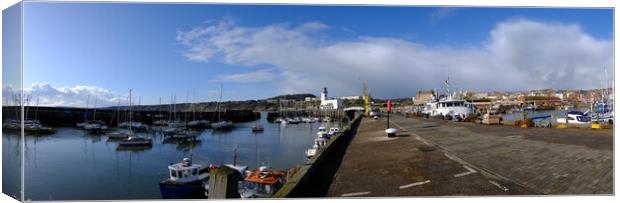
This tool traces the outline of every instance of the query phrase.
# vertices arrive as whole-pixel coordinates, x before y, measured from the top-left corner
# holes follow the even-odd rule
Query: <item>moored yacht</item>
[[[105,125],[102,121],[96,120],[91,120],[93,121],[88,121],[82,124],[83,129],[91,133],[104,133],[106,130],[107,132],[107,125]]]
[[[131,121],[127,122],[123,122],[119,124],[119,127],[122,128],[130,128],[137,131],[144,131],[148,130],[148,125],[145,124],[141,122]]]
[[[37,120],[25,120],[24,123],[24,131],[28,133],[39,134],[52,134],[55,132],[53,128],[44,126]]]
[[[211,127],[215,130],[227,130],[232,129],[233,125],[233,122],[231,121],[225,120],[227,121],[221,121],[213,123],[211,123]]]
[[[123,139],[119,142],[119,146],[151,146],[152,144],[152,139],[147,137],[135,136],[129,136]]]
[[[124,139],[134,135],[133,131],[127,130],[118,130],[118,131],[107,133],[108,139],[113,140],[115,140]]]

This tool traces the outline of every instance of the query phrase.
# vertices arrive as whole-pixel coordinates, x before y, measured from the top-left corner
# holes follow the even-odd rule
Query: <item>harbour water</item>
[[[117,142],[111,141],[104,135],[89,135],[77,128],[57,128],[55,134],[43,136],[26,136],[25,177],[26,199],[37,200],[87,200],[142,199],[160,199],[158,182],[168,177],[167,166],[191,155],[195,163],[206,165],[212,164],[225,164],[233,162],[233,150],[237,148],[237,164],[254,168],[258,165],[267,165],[283,170],[305,163],[304,151],[312,146],[319,125],[338,126],[338,123],[302,123],[294,125],[284,125],[266,122],[266,113],[262,113],[261,118],[258,123],[264,126],[265,131],[260,133],[252,133],[251,128],[256,122],[235,123],[235,128],[230,131],[219,132],[206,129],[199,137],[200,141],[193,144],[185,143],[168,143],[159,135],[146,133],[142,135],[154,137],[153,146],[147,149],[120,149]],[[17,196],[19,189],[19,152],[20,140],[17,134],[3,133],[2,142],[3,148],[3,189],[5,193]]]

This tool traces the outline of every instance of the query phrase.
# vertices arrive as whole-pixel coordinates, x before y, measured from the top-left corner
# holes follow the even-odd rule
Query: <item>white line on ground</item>
[[[470,172],[475,173],[477,172],[477,171],[465,165],[462,166]]]
[[[473,169],[465,165],[462,166],[468,171],[466,172],[465,172],[453,175],[455,177],[459,177],[468,175],[478,172]]]
[[[429,180],[425,180],[427,181],[416,182],[411,184],[400,186],[399,189],[403,189],[407,188],[421,185],[426,184],[432,182]]]
[[[370,192],[357,192],[353,193],[346,193],[341,195],[341,197],[345,197],[358,196],[370,194]]]
[[[490,183],[496,186],[502,190],[506,192],[508,191],[508,188],[503,186],[496,182],[491,180],[489,180]]]
[[[474,173],[475,172],[467,171],[469,172],[465,172],[453,175],[455,177],[459,177],[469,175]]]

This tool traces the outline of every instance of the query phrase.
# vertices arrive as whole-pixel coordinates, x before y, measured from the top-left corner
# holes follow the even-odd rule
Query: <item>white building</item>
[[[319,98],[313,97],[305,97],[304,101],[308,102],[311,101],[319,101]]]
[[[362,96],[340,96],[342,97],[337,97],[338,99],[347,100],[361,100],[362,98]]]
[[[320,97],[321,100],[320,109],[343,109],[344,107],[343,100],[341,99],[336,99],[328,98],[327,92],[327,88],[325,87],[324,87]]]

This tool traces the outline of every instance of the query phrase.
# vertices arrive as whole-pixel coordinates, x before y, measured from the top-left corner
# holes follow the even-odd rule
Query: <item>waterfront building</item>
[[[360,100],[363,98],[360,96],[340,96],[342,97],[337,97],[337,99],[348,100]]]
[[[319,101],[319,98],[313,97],[305,97],[304,101],[308,102],[311,101]]]
[[[328,94],[327,89],[328,88],[324,87],[322,93],[321,91],[320,101],[321,99],[320,109],[343,109],[344,107],[343,101],[344,100],[340,99],[329,98],[327,94]]]
[[[433,91],[418,91],[416,94],[416,96],[412,98],[413,100],[414,105],[422,105],[426,103],[431,102],[433,99]]]

